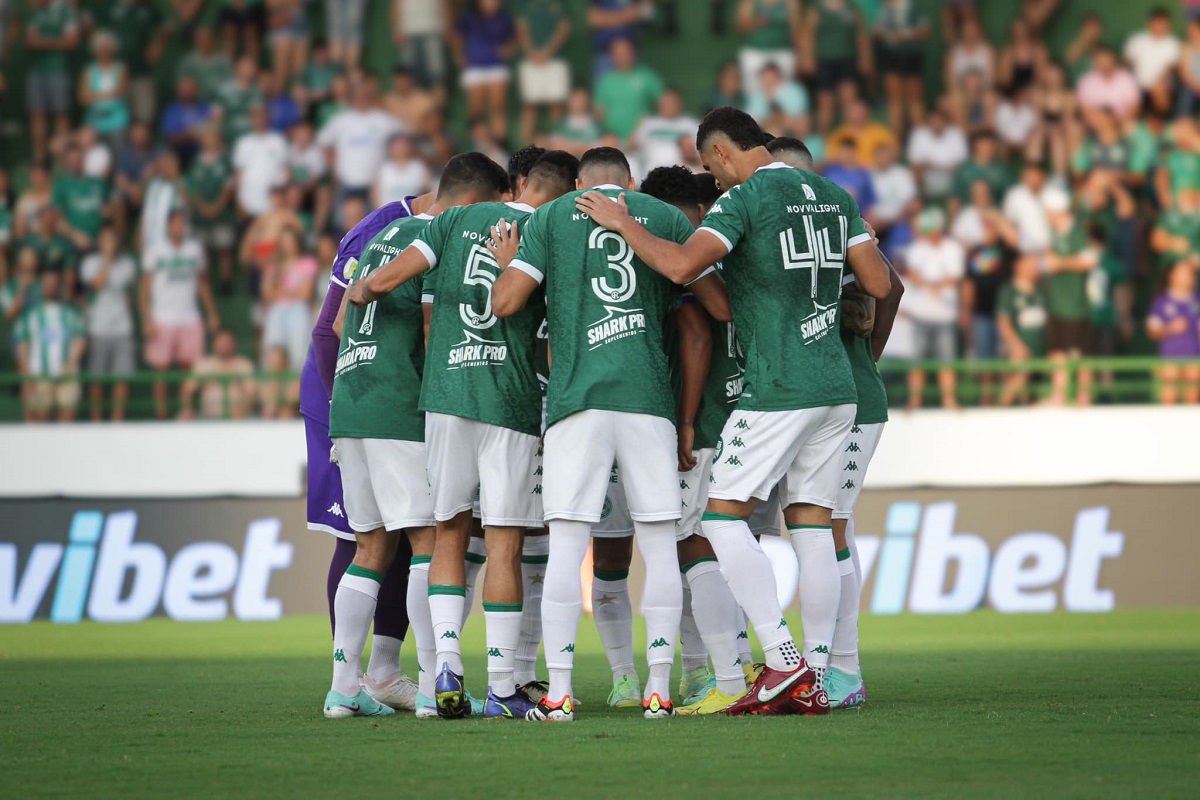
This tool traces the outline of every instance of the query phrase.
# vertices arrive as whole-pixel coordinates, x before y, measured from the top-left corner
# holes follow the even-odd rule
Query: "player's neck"
[[[555,199],[558,195],[552,196],[548,193],[537,190],[528,190],[518,197],[513,202],[531,207],[536,209]]]
[[[735,168],[739,184],[748,181],[757,170],[774,162],[776,160],[765,147],[755,147],[736,156]]]

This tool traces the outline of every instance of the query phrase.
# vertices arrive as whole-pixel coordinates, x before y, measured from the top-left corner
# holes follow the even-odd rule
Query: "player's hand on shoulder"
[[[629,210],[625,200],[625,193],[621,193],[615,201],[599,191],[590,191],[576,198],[576,206],[578,210],[586,214],[599,225],[614,230],[618,230],[622,223],[630,220]]]
[[[519,239],[518,222],[501,219],[498,224],[491,229],[491,241],[486,244],[489,252],[496,261],[501,270],[506,269],[516,256],[519,245]]]
[[[365,297],[365,285],[363,280],[357,280],[352,283],[348,295],[348,302],[353,305],[358,306],[366,306],[368,302]]]

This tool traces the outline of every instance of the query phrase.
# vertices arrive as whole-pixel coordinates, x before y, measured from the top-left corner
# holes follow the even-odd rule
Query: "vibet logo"
[[[134,542],[138,516],[133,510],[105,515],[98,511],[78,511],[71,521],[67,545],[45,542],[34,545],[22,575],[17,574],[18,556],[16,544],[0,544],[0,623],[30,623],[45,598],[56,573],[58,577],[50,611],[51,620],[58,623],[77,623],[85,617],[99,622],[134,622],[146,619],[161,607],[170,618],[182,621],[216,621],[228,618],[231,605],[234,617],[243,620],[277,620],[282,614],[282,601],[268,596],[271,573],[289,567],[293,558],[293,545],[279,540],[281,521],[274,518],[257,520],[249,524],[241,557],[231,546],[218,542],[195,542],[184,547],[169,561],[162,548],[151,542]]]

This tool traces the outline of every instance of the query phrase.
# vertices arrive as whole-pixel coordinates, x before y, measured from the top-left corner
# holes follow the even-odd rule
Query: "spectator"
[[[1098,13],[1092,12],[1085,15],[1077,35],[1070,43],[1065,52],[1065,63],[1073,81],[1076,81],[1092,69],[1092,63],[1095,53],[1102,45],[1104,34],[1103,19]]]
[[[980,244],[985,237],[985,224],[990,224],[997,228],[1005,242],[1016,249],[1019,244],[1019,235],[1016,227],[1003,214],[997,204],[991,188],[985,180],[977,179],[970,184],[967,204],[954,203],[960,207],[951,224],[950,235],[966,248],[971,248]]]
[[[967,356],[977,359],[994,359],[999,357],[1001,336],[997,320],[998,296],[1013,276],[1013,264],[1017,257],[1015,247],[1015,230],[997,213],[993,212],[982,216],[982,235],[979,242],[967,250],[959,325],[965,339]],[[990,371],[979,374],[982,404],[987,405],[992,403],[995,377]]]
[[[447,67],[444,44],[449,14],[446,0],[393,0],[393,27],[395,44],[402,50],[404,64],[423,88],[432,90],[439,106],[445,103]]]
[[[54,134],[57,139],[67,136],[71,108],[70,55],[79,45],[79,19],[73,4],[51,0],[32,0],[32,7],[25,21],[24,41],[26,54],[26,101],[30,116],[30,136],[34,164],[44,163],[49,141],[47,119],[47,113],[54,115]]]
[[[1181,117],[1190,116],[1195,112],[1200,101],[1200,17],[1191,17],[1187,23],[1186,38],[1181,51],[1178,68],[1180,84],[1176,109],[1176,114]]]
[[[795,0],[740,0],[737,10],[736,29],[744,38],[738,52],[742,86],[747,91],[757,91],[759,78],[763,68],[769,63],[775,64],[786,79],[791,80],[797,75],[796,53],[805,53],[804,22],[800,3]]]
[[[268,120],[268,126],[271,130],[281,133],[286,133],[290,128],[303,120],[301,105],[294,99],[292,93],[283,86],[277,83],[275,76],[269,73],[264,73],[261,78],[261,83]]]
[[[773,63],[767,63],[762,69],[758,77],[757,88],[747,94],[745,110],[765,127],[771,118],[785,129],[772,128],[773,132],[781,134],[785,132],[792,133],[804,125],[800,120],[809,112],[809,97],[803,86],[790,78],[786,78],[778,66]]]
[[[1196,292],[1196,270],[1188,264],[1179,263],[1168,273],[1164,291],[1156,297],[1147,320],[1146,329],[1150,338],[1158,343],[1159,356],[1167,362],[1158,371],[1160,386],[1160,403],[1173,404],[1181,401],[1187,404],[1200,403],[1200,364],[1175,365],[1168,362],[1172,360],[1200,360],[1200,297]]]
[[[526,143],[533,141],[539,112],[542,107],[548,107],[552,124],[559,123],[570,89],[570,70],[562,52],[570,37],[571,26],[562,0],[527,0],[516,22],[517,35],[524,58],[518,72],[520,94],[522,103],[520,141]]]
[[[983,181],[988,188],[991,200],[987,205],[992,205],[1003,197],[1016,180],[1009,165],[999,159],[999,147],[994,135],[987,133],[981,133],[973,138],[971,145],[971,159],[957,167],[954,177],[954,183],[955,207],[970,200],[971,188],[976,181]]]
[[[880,144],[887,142],[899,148],[899,143],[895,135],[889,128],[873,120],[869,107],[865,102],[856,101],[847,108],[845,122],[829,135],[826,142],[826,147],[829,152],[833,152],[841,148],[842,140],[851,139],[856,143],[858,162],[869,169],[875,166],[874,159]]]
[[[715,108],[728,106],[740,108],[744,107],[745,96],[742,90],[741,74],[738,65],[733,62],[726,62],[719,68],[714,89],[705,106],[706,112]]]
[[[329,45],[322,39],[313,43],[311,54],[299,76],[295,86],[306,115],[311,118],[318,107],[332,97],[332,86],[334,79],[342,73],[343,68],[342,64],[333,62]],[[327,2],[338,2],[338,0],[327,0]]]
[[[684,162],[684,143],[692,140],[699,125],[699,120],[683,114],[684,108],[682,95],[677,89],[669,88],[664,91],[659,100],[657,114],[643,118],[631,138],[638,152],[643,169],[647,172],[659,166],[671,166]]]
[[[98,178],[108,181],[113,169],[114,153],[107,143],[102,140],[97,132],[91,126],[83,125],[76,132],[73,138],[75,144],[83,155],[82,173],[89,177]]]
[[[409,135],[399,134],[391,139],[388,149],[389,160],[382,165],[372,192],[372,206],[377,207],[409,197],[422,194],[430,190],[431,177],[427,166],[417,156],[412,139]]]
[[[1094,353],[1100,357],[1113,357],[1120,353],[1122,340],[1130,339],[1133,335],[1132,294],[1127,270],[1123,262],[1108,244],[1108,233],[1102,224],[1093,223],[1088,226],[1087,234],[1089,246],[1097,254],[1097,266],[1088,274],[1086,287],[1091,313],[1091,320],[1094,336]]]
[[[144,264],[150,250],[159,248],[168,241],[169,223],[172,214],[185,210],[187,193],[178,158],[173,151],[163,150],[157,157],[150,177],[147,183],[142,205],[140,227],[140,247]]]
[[[290,184],[300,192],[303,199],[302,205],[313,209],[313,216],[320,222],[319,228],[327,221],[331,200],[327,177],[328,170],[323,150],[316,142],[312,126],[305,121],[292,127],[288,134],[288,171]]]
[[[286,187],[274,186],[268,192],[269,210],[255,217],[243,235],[239,251],[241,264],[253,266],[254,271],[251,275],[251,288],[253,296],[258,299],[261,293],[261,277],[273,267],[279,242],[286,231],[291,230],[303,236],[305,227],[298,214],[286,203]]]
[[[84,258],[80,269],[82,282],[88,291],[88,306],[86,315],[88,371],[91,376],[122,378],[130,377],[136,370],[136,345],[130,295],[138,279],[137,268],[132,258],[122,250],[119,234],[115,227],[107,224],[98,235],[97,250]],[[112,383],[111,419],[115,422],[124,419],[129,387],[125,380]],[[93,382],[89,388],[92,421],[100,421],[104,416],[103,402],[105,383]]]
[[[210,103],[199,98],[199,87],[194,77],[186,76],[179,78],[175,100],[165,109],[161,124],[162,135],[174,150],[183,165],[188,165],[198,150],[201,131],[209,127],[213,120],[213,109]]]
[[[1173,209],[1166,209],[1159,216],[1150,238],[1149,244],[1154,256],[1151,278],[1156,283],[1166,276],[1177,263],[1185,263],[1193,268],[1200,268],[1200,215],[1178,211]]]
[[[664,85],[659,75],[648,67],[638,63],[633,43],[628,39],[618,39],[612,42],[611,53],[612,68],[598,81],[595,92],[596,111],[605,132],[615,135],[622,145],[627,143],[643,117],[649,114],[656,108],[658,101],[664,90]]]
[[[14,229],[15,237],[19,240],[30,234],[36,228],[38,218],[42,211],[50,206],[52,201],[52,183],[48,169],[35,163],[30,167],[27,186],[18,197],[15,210]]]
[[[952,93],[957,90],[961,90],[968,76],[973,74],[978,77],[981,88],[985,91],[989,91],[994,87],[997,73],[996,52],[992,45],[987,39],[980,21],[973,15],[969,15],[962,21],[960,38],[949,49],[946,55],[943,79],[945,88]]]
[[[1123,53],[1125,60],[1131,65],[1134,76],[1151,108],[1157,113],[1170,113],[1172,106],[1173,75],[1180,60],[1182,43],[1173,35],[1171,15],[1164,7],[1156,7],[1150,11],[1146,29],[1132,34],[1126,41]]]
[[[268,37],[271,43],[271,59],[275,81],[281,87],[289,85],[292,78],[300,74],[307,60],[309,39],[308,21],[304,6],[306,0],[265,0]]]
[[[931,36],[931,24],[914,0],[885,0],[876,23],[875,34],[878,41],[879,69],[883,76],[888,108],[888,116],[891,128],[898,133],[905,131],[905,123],[919,125],[924,119],[923,79],[925,42]]]
[[[52,203],[61,215],[60,229],[70,240],[78,252],[91,248],[108,211],[109,193],[107,183],[102,179],[88,176],[83,173],[83,153],[77,146],[72,145],[65,151],[64,158],[65,171],[53,182]],[[67,289],[72,290],[74,284],[68,284]]]
[[[149,127],[143,123],[135,122],[131,126],[127,142],[118,150],[115,158],[116,166],[114,178],[114,212],[119,215],[123,232],[126,228],[126,221],[140,213],[146,186],[150,176],[156,156]]]
[[[299,234],[293,230],[287,230],[280,236],[277,256],[263,275],[262,298],[265,309],[263,331],[263,363],[269,365],[274,361],[283,365],[274,369],[289,369],[297,374],[303,365],[310,345],[313,323],[312,302],[318,267],[316,260],[302,252]],[[287,409],[298,402],[299,381],[289,381]],[[264,397],[277,396],[275,392],[264,390]]]
[[[195,235],[207,252],[216,255],[218,267],[218,286],[221,294],[227,294],[232,290],[233,268],[233,254],[236,243],[236,217],[233,200],[234,190],[234,173],[227,154],[223,149],[219,129],[211,124],[202,130],[200,136],[200,150],[189,166],[186,177],[187,195]]]
[[[838,140],[835,150],[831,145],[830,159],[822,172],[823,176],[846,190],[855,200],[863,216],[869,217],[873,212],[876,200],[872,176],[869,170],[860,164],[858,158],[858,143],[852,138],[842,138]]]
[[[232,332],[223,329],[214,336],[212,354],[198,359],[192,369],[190,377],[181,386],[179,419],[194,419],[197,412],[195,405],[197,393],[199,395],[199,415],[205,419],[242,419],[250,416],[253,410],[257,389],[253,379],[254,367],[251,361],[238,353],[236,340]]]
[[[1123,135],[1118,121],[1111,111],[1103,110],[1095,114],[1092,119],[1094,124],[1092,131],[1077,149],[1072,160],[1072,171],[1076,180],[1081,181],[1099,171],[1111,173],[1114,178],[1121,180],[1125,178],[1131,155],[1129,142]]]
[[[259,84],[256,63],[248,57],[244,57],[236,62],[233,78],[220,88],[217,101],[223,127],[223,139],[228,142],[235,142],[244,134],[250,131],[250,121],[251,109],[262,104],[265,99]]]
[[[197,240],[187,236],[187,214],[181,210],[175,210],[169,215],[168,238],[149,247],[143,258],[139,297],[145,342],[145,361],[160,374],[154,386],[155,413],[159,419],[166,418],[168,397],[165,372],[172,367],[191,369],[204,353],[205,321],[213,334],[220,328],[220,321],[206,275],[206,262],[203,248]]]
[[[352,88],[353,106],[339,113],[328,121],[320,130],[316,142],[327,151],[327,161],[331,166],[338,185],[339,197],[348,193],[354,193],[366,198],[369,193],[379,168],[385,158],[387,143],[393,135],[404,132],[399,121],[373,106],[373,97],[369,86],[361,82]]]
[[[568,99],[567,113],[550,137],[550,143],[553,148],[565,150],[579,156],[596,144],[601,136],[601,131],[593,113],[590,94],[586,88],[578,87],[573,89]]]
[[[260,44],[265,26],[265,18],[262,0],[219,0],[218,22],[221,30],[223,48],[229,61],[233,61],[239,57],[239,38],[241,46],[241,53],[256,63],[260,60]]]
[[[959,297],[965,269],[965,255],[960,244],[944,235],[945,215],[940,209],[931,206],[919,213],[915,225],[917,238],[908,249],[905,259],[907,269],[905,277],[910,286],[906,300],[913,323],[918,360],[928,359],[949,362],[956,357],[956,324],[960,318]],[[948,366],[937,369],[942,406],[949,409],[957,408],[955,371]],[[919,408],[923,403],[926,374],[924,369],[915,366],[908,374],[909,398],[909,409]]]
[[[56,271],[43,271],[40,277],[39,301],[25,309],[17,323],[15,333],[19,371],[24,380],[25,420],[29,422],[48,422],[55,413],[58,421],[69,422],[75,418],[80,398],[80,387],[76,378],[86,345],[82,316],[74,306],[58,299],[63,293],[62,276]]]
[[[1065,71],[1058,64],[1050,63],[1043,72],[1043,81],[1036,91],[1034,104],[1041,123],[1035,127],[1032,136],[1025,149],[1027,156],[1033,160],[1042,161],[1048,156],[1055,176],[1066,175],[1070,143],[1075,135],[1073,128],[1077,116],[1075,98],[1067,84]],[[1024,125],[1016,123],[1010,123],[1014,133]]]
[[[130,123],[130,113],[127,99],[129,77],[125,65],[116,60],[118,41],[115,35],[106,31],[98,31],[92,38],[92,49],[96,60],[88,65],[80,76],[78,87],[79,101],[84,110],[86,124],[113,143],[120,144]]]
[[[268,129],[266,109],[261,105],[253,108],[250,115],[252,130],[236,141],[232,156],[232,164],[235,172],[237,208],[242,219],[252,219],[270,210],[271,206],[269,194],[272,189],[282,185],[286,180],[286,169],[288,154],[287,141],[282,135]]]
[[[1050,359],[1058,363],[1053,375],[1051,404],[1061,406],[1067,403],[1069,375],[1066,363],[1068,359],[1093,355],[1094,342],[1087,291],[1088,274],[1098,266],[1098,255],[1090,248],[1084,231],[1071,207],[1070,197],[1063,190],[1055,189],[1046,193],[1044,202],[1051,233],[1050,251],[1045,255],[1049,320],[1047,328],[1047,342]],[[1092,376],[1090,369],[1080,368],[1077,373],[1076,403],[1080,405],[1090,405]]]
[[[871,182],[876,200],[871,213],[871,223],[883,238],[897,222],[915,212],[918,205],[918,188],[916,178],[909,167],[899,162],[899,154],[895,145],[890,142],[884,142],[877,148],[875,160],[876,167],[871,172]]]
[[[820,0],[805,12],[806,43],[801,51],[804,55],[802,71],[815,78],[817,101],[817,130],[826,135],[833,126],[836,97],[844,109],[858,97],[858,74],[868,75],[871,67],[870,41],[860,13],[849,0]]]
[[[996,318],[999,332],[1007,356],[1015,365],[1029,360],[1044,358],[1046,354],[1046,331],[1048,316],[1045,294],[1039,284],[1038,257],[1024,254],[1015,260],[1013,279],[1001,288],[997,298]],[[1006,376],[999,404],[1006,407],[1026,399],[1030,374],[1025,370],[1013,370]]]
[[[1163,164],[1156,177],[1157,200],[1164,209],[1176,209],[1188,213],[1200,213],[1200,128],[1192,118],[1178,118],[1173,125],[1173,145],[1166,153]]]
[[[1043,198],[1046,187],[1046,175],[1041,165],[1035,162],[1027,162],[1022,171],[1020,181],[1006,193],[1002,207],[1004,216],[1017,228],[1018,248],[1022,253],[1039,253],[1049,248],[1051,235]]]
[[[201,26],[195,29],[193,40],[193,49],[183,56],[177,68],[177,81],[187,76],[195,81],[200,99],[210,102],[216,101],[223,86],[233,78],[233,67],[230,58],[223,52],[218,49],[216,35],[211,27]]]
[[[344,75],[335,75],[330,84],[330,94],[328,99],[316,108],[315,117],[315,124],[318,130],[324,127],[327,123],[341,112],[350,108],[351,91],[349,78]]]
[[[1036,86],[1041,80],[1042,72],[1050,60],[1044,44],[1038,38],[1030,24],[1021,17],[1011,23],[1009,31],[1009,41],[1000,54],[998,68],[998,79],[1001,87],[1012,92],[1018,92]]]
[[[0,313],[5,323],[12,324],[16,323],[27,309],[40,303],[40,289],[38,277],[39,265],[36,249],[18,244],[16,248],[15,263],[13,273],[4,284],[0,285]]]
[[[326,35],[329,41],[329,54],[332,61],[349,69],[357,68],[361,61],[365,19],[366,0],[325,0],[326,10]]]
[[[477,0],[459,19],[451,42],[457,63],[462,71],[461,80],[467,95],[467,113],[470,120],[488,119],[492,136],[499,142],[506,141],[508,137],[507,100],[510,72],[507,62],[515,52],[516,30],[514,22],[503,6],[501,0]]]
[[[928,201],[943,202],[953,193],[955,172],[970,158],[968,140],[962,130],[952,125],[944,108],[938,107],[931,112],[926,124],[914,128],[910,136],[907,149],[907,159],[919,179],[923,196]]]
[[[168,27],[178,31],[182,40],[189,40],[193,37],[197,22],[205,4],[205,0],[170,0],[170,8],[175,18],[168,23]]]
[[[972,71],[965,74],[962,79],[946,96],[945,107],[952,121],[969,136],[993,132],[995,127],[995,119],[998,100],[997,94],[984,84],[981,73]]]
[[[112,31],[119,43],[119,57],[128,73],[128,98],[133,117],[142,122],[151,123],[156,115],[155,70],[163,55],[169,33],[157,4],[151,0],[110,0],[110,2],[93,4],[101,12],[94,21],[97,26]]]
[[[411,72],[401,67],[393,71],[390,91],[382,100],[382,109],[391,116],[397,119],[406,127],[413,131],[419,130],[425,125],[429,115],[437,109],[437,101],[433,94],[416,83]]]
[[[1114,113],[1123,124],[1136,114],[1141,104],[1141,90],[1132,74],[1119,66],[1115,52],[1106,47],[1100,47],[1095,52],[1092,69],[1079,80],[1076,90],[1077,101],[1086,121],[1090,121],[1099,110],[1108,110]]]
[[[33,231],[18,242],[18,249],[29,248],[37,254],[39,272],[57,272],[61,279],[57,284],[63,291],[63,296],[51,299],[63,299],[69,301],[74,298],[77,274],[77,252],[73,242],[61,234],[62,224],[61,215],[57,207],[51,206],[46,208],[39,214]]]
[[[1003,143],[1006,156],[1023,155],[1026,163],[1033,161],[1041,163],[1042,159],[1032,157],[1038,152],[1038,133],[1041,122],[1040,113],[1033,100],[1033,90],[1026,88],[1018,90],[1006,90],[996,109],[995,118],[995,129],[999,139]]]
[[[593,81],[598,83],[608,72],[616,67],[613,57],[613,45],[620,40],[629,42],[631,49],[636,39],[638,23],[653,14],[653,0],[588,0],[587,23],[592,33],[593,53]]]

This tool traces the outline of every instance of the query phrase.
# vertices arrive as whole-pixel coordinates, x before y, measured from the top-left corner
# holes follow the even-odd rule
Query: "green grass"
[[[185,625],[162,620],[132,626],[0,626],[0,796],[145,797],[440,797],[629,796],[748,797],[788,793],[856,797],[1195,797],[1200,773],[1200,610],[1006,617],[984,611],[964,617],[867,618],[863,624],[864,660],[871,698],[869,707],[824,718],[686,719],[652,722],[604,706],[610,675],[589,619],[581,625],[575,689],[585,704],[573,726],[553,726],[501,721],[418,721],[407,715],[385,719],[324,720],[319,709],[328,685],[328,631],[323,617],[294,618],[274,624]],[[482,654],[481,625],[473,619],[465,640],[471,652]],[[473,690],[482,690],[482,656],[467,662]]]

